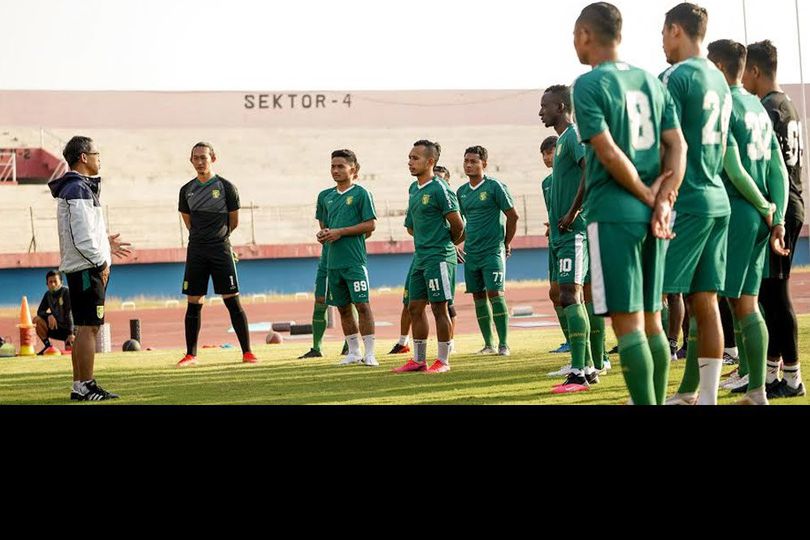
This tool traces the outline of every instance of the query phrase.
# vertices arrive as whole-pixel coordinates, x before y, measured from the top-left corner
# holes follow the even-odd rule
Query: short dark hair
[[[708,53],[709,59],[722,63],[731,76],[737,78],[741,75],[746,63],[746,47],[740,43],[729,39],[724,39],[711,42],[708,46]]]
[[[481,160],[486,161],[488,158],[488,153],[487,149],[480,145],[476,145],[468,148],[465,150],[464,154],[477,154]]]
[[[49,270],[46,275],[46,281],[50,278],[54,276],[59,277],[59,278],[61,282],[61,273],[57,270],[53,269],[55,270]]]
[[[351,165],[355,166],[356,170],[358,173],[360,169],[360,165],[354,152],[348,149],[339,149],[331,152],[331,158],[342,158],[347,160]]]
[[[437,162],[439,160],[441,152],[441,147],[439,143],[426,140],[417,140],[413,145],[414,147],[418,146],[422,146],[426,148],[431,157]]]
[[[708,13],[706,9],[693,3],[683,2],[670,9],[666,14],[665,21],[665,25],[670,26],[677,24],[683,28],[687,35],[694,39],[702,40],[705,36],[708,22]]]
[[[572,108],[571,95],[570,87],[566,85],[561,84],[549,86],[544,93],[550,93],[558,97],[563,106],[566,111],[570,112]]]
[[[603,44],[619,40],[621,35],[622,25],[622,18],[621,13],[616,6],[606,2],[596,2],[585,7],[581,12],[576,22],[587,26],[594,32],[598,39]]]
[[[556,147],[558,136],[552,135],[545,138],[542,142],[540,148],[541,152],[545,152],[552,149],[552,148]]]
[[[448,180],[450,178],[450,174],[449,170],[445,167],[440,165],[435,165],[433,169],[435,174],[445,174],[447,177]]]
[[[85,136],[74,136],[67,143],[63,151],[63,157],[70,167],[80,161],[80,157],[82,153],[91,153],[93,139]]]
[[[202,141],[199,142],[198,142],[192,147],[191,151],[191,155],[193,155],[193,153],[194,149],[199,148],[208,148],[209,150],[211,155],[213,156],[215,155],[215,151],[213,147],[210,143]]]
[[[765,40],[753,43],[748,45],[747,50],[747,64],[750,66],[757,66],[762,73],[768,77],[772,78],[776,76],[778,60],[777,49],[770,40]]]

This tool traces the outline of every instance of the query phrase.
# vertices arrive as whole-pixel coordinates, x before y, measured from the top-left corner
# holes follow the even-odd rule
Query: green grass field
[[[242,365],[239,350],[201,349],[199,366],[179,369],[173,366],[181,356],[180,350],[109,354],[96,356],[96,377],[104,388],[120,394],[123,398],[105,403],[139,405],[164,404],[180,405],[261,404],[373,404],[394,405],[417,404],[581,404],[585,405],[622,404],[628,399],[616,355],[612,358],[613,370],[588,392],[557,396],[550,394],[552,385],[561,381],[545,376],[568,361],[567,356],[545,352],[557,346],[562,339],[559,330],[514,331],[510,336],[512,357],[479,357],[472,354],[455,353],[451,360],[453,372],[435,375],[419,373],[396,375],[389,371],[406,360],[406,355],[392,356],[377,354],[381,368],[358,366],[337,367],[339,343],[328,343],[325,348],[333,357],[316,360],[294,360],[295,356],[308,349],[308,342],[296,342],[273,346],[261,345],[256,351],[262,362],[256,365]],[[71,379],[70,358],[56,357],[0,358],[0,404],[43,405],[68,403]],[[810,354],[810,315],[800,317],[800,340],[802,356]],[[457,336],[457,351],[473,351],[481,347],[478,335]],[[670,379],[670,394],[681,379],[684,361],[673,362]],[[810,398],[774,399],[773,404],[809,404]],[[729,405],[737,399],[721,389],[720,403]],[[382,340],[376,347],[385,353],[392,344]],[[435,340],[427,353],[435,354]],[[76,406],[103,406],[100,402]],[[609,338],[608,347],[616,342]]]

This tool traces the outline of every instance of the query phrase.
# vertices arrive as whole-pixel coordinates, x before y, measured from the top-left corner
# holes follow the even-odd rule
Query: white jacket
[[[61,260],[59,269],[67,273],[75,272],[95,267],[103,269],[111,264],[111,251],[103,213],[99,198],[99,188],[100,178],[85,177],[74,171],[69,171],[64,176],[48,183],[53,197],[57,199],[57,218],[60,246]]]

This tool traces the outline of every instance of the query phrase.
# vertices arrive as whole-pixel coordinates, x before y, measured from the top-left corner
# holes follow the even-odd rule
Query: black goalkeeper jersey
[[[224,178],[216,175],[203,184],[196,177],[181,188],[179,196],[179,212],[190,215],[191,221],[189,240],[189,245],[221,243],[227,241],[230,233],[228,213],[239,209],[240,205],[238,192],[235,186]]]
[[[762,103],[772,121],[775,134],[780,145],[789,177],[789,197],[786,215],[804,221],[804,205],[802,194],[801,168],[804,149],[803,144],[802,126],[799,115],[791,99],[783,92],[774,91],[768,94],[762,99]]]

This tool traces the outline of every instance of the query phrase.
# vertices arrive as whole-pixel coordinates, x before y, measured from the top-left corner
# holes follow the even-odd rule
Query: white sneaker
[[[568,364],[556,371],[547,373],[548,378],[549,377],[561,377],[566,376],[570,373],[572,368],[570,364]]]
[[[498,355],[503,356],[510,356],[511,354],[509,347],[505,345],[501,345],[498,349]]]
[[[603,367],[599,372],[599,374],[606,374],[609,370],[613,369],[609,360],[604,360],[603,363]]]
[[[736,386],[741,378],[737,370],[736,370],[729,374],[728,378],[720,384],[719,388],[726,389],[730,389]]]
[[[379,363],[378,362],[374,356],[366,356],[362,361],[363,364],[369,367],[378,367]]]
[[[475,354],[482,355],[496,355],[499,353],[498,352],[494,347],[490,346],[486,346],[482,348],[482,349],[475,353]]]
[[[340,361],[338,365],[347,365],[358,364],[363,362],[363,358],[361,355],[350,353]]]
[[[724,389],[733,390],[740,387],[747,385],[749,381],[749,375],[744,375],[746,376],[736,378],[734,381],[723,386]]]
[[[665,405],[696,405],[698,398],[698,394],[683,394],[677,393],[665,401]]]

